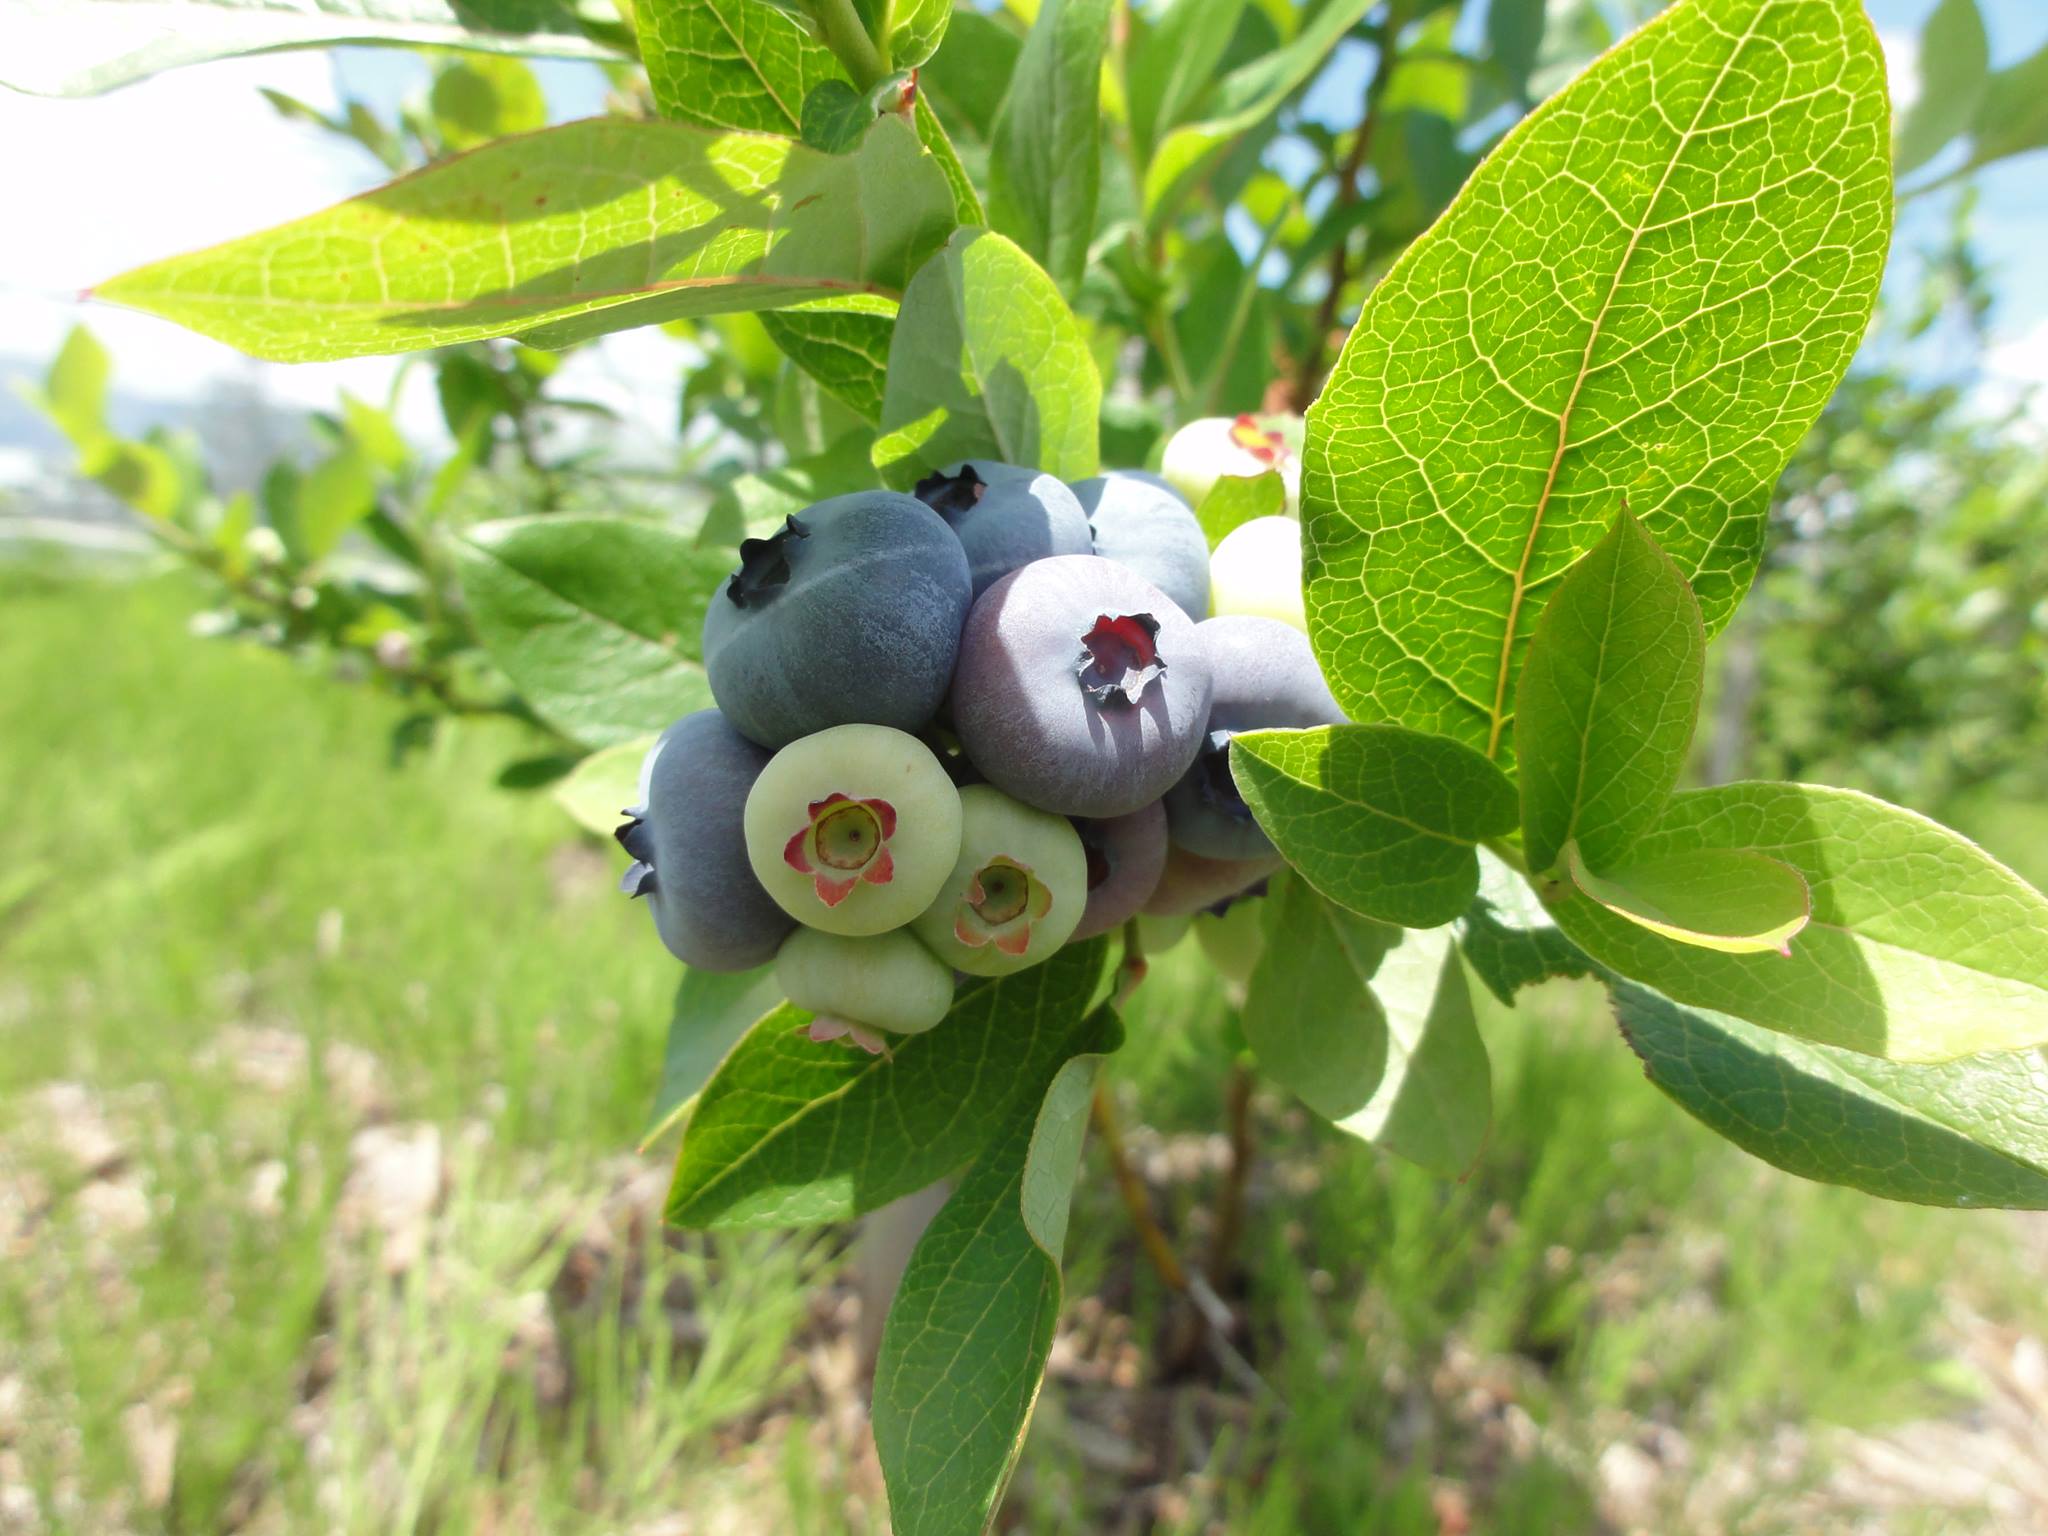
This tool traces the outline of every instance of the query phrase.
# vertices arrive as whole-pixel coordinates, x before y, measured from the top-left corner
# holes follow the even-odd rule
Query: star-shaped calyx
[[[835,791],[824,799],[808,804],[808,823],[789,838],[784,849],[784,862],[792,869],[812,876],[816,894],[827,907],[837,907],[859,883],[882,885],[893,880],[894,862],[887,843],[896,831],[897,815],[890,802],[877,798],[856,799]]]
[[[740,566],[727,581],[726,596],[738,607],[760,606],[788,584],[791,577],[791,558],[798,541],[809,537],[809,530],[792,514],[786,518],[784,527],[769,537],[745,539],[740,546]]]
[[[1026,865],[1005,855],[997,855],[975,872],[955,913],[954,935],[965,947],[976,948],[992,945],[1007,956],[1022,957],[1030,946],[1034,925],[1046,917],[1054,904],[1051,890]]]
[[[1091,699],[1102,705],[1121,697],[1125,704],[1135,705],[1149,684],[1164,673],[1167,664],[1156,647],[1160,624],[1149,612],[1129,615],[1098,615],[1092,628],[1080,639],[1081,649],[1076,668],[1078,680]]]

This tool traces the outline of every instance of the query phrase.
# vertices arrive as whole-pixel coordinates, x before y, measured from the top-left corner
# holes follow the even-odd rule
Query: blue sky
[[[382,170],[364,153],[308,127],[281,124],[256,91],[268,85],[328,108],[352,94],[389,106],[424,85],[426,65],[412,54],[353,48],[333,54],[278,54],[193,67],[88,101],[55,101],[0,93],[0,144],[32,147],[0,158],[0,206],[16,211],[17,224],[0,246],[0,375],[34,376],[73,322],[85,318],[114,352],[117,382],[135,400],[188,403],[207,388],[226,382],[257,391],[286,408],[331,408],[341,387],[376,400],[396,388],[408,430],[425,439],[439,433],[438,415],[423,371],[404,375],[386,358],[290,368],[259,364],[154,318],[75,303],[79,288],[152,257],[201,246],[314,210],[382,180]],[[2048,382],[2048,290],[2040,255],[2048,246],[2048,154],[2036,154],[1983,173],[1978,233],[2000,295],[1992,369],[2014,379]],[[673,428],[679,354],[675,343],[651,330],[614,337],[572,359],[574,393],[609,402],[624,413],[650,458],[663,453]],[[2009,63],[2048,41],[2048,0],[1979,0],[1992,36],[1995,64]],[[1936,0],[1865,0],[1892,60],[1895,94],[1904,99],[1914,90],[1914,39]],[[603,82],[591,66],[544,62],[540,66],[558,119],[589,115],[602,107]],[[1367,57],[1361,48],[1357,72],[1333,71],[1311,109],[1335,122],[1355,121]],[[1902,254],[1937,239],[1946,221],[1945,195],[1906,205],[1896,249]],[[29,431],[4,377],[0,378],[0,456]],[[0,464],[0,483],[21,472],[21,464]],[[1623,16],[1632,0],[1599,0]]]

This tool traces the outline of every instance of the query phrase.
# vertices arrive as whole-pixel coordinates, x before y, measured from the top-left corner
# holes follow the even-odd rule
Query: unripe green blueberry
[[[1202,950],[1219,975],[1240,987],[1247,983],[1265,948],[1263,921],[1266,903],[1258,900],[1233,901],[1221,915],[1202,913],[1193,918],[1192,929]]]
[[[799,739],[777,752],[757,778],[745,804],[744,824],[749,862],[768,895],[800,922],[830,933],[852,936],[879,934],[910,922],[934,900],[959,855],[962,822],[959,794],[933,752],[915,737],[888,727],[852,723]]]
[[[854,938],[798,926],[782,944],[775,961],[777,983],[791,1003],[813,1013],[821,1024],[835,1022],[912,1035],[933,1028],[951,1008],[955,984],[952,972],[905,930]],[[829,1037],[828,1031],[816,1031],[817,1038]]]
[[[1243,615],[1276,619],[1306,633],[1307,627],[1302,585],[1301,525],[1294,518],[1279,515],[1249,520],[1227,534],[1212,553],[1212,611],[1216,616]]]
[[[1198,508],[1218,479],[1228,476],[1253,477],[1272,470],[1281,474],[1289,514],[1298,514],[1304,418],[1289,414],[1239,415],[1233,418],[1218,417],[1198,419],[1180,428],[1166,444],[1160,474],[1192,506]]]
[[[1162,955],[1175,948],[1189,935],[1192,920],[1189,914],[1168,915],[1140,914],[1136,919],[1139,941],[1145,955],[1151,957]]]
[[[959,791],[964,821],[959,856],[937,899],[915,922],[916,935],[943,961],[957,970],[987,977],[1008,974],[1041,962],[1063,946],[1078,925],[1087,901],[1087,860],[1080,838],[1067,819],[1029,807],[988,785],[971,785]]]

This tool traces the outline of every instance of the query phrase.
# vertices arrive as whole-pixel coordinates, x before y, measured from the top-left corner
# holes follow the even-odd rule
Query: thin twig
[[[1235,1261],[1235,1251],[1243,1230],[1246,1192],[1253,1155],[1253,1131],[1251,1115],[1254,1077],[1242,1059],[1233,1062],[1227,1090],[1227,1119],[1230,1160],[1219,1199],[1217,1221],[1212,1237],[1206,1273],[1224,1281]]]
[[[1149,1262],[1169,1289],[1184,1296],[1188,1290],[1188,1276],[1153,1213],[1148,1192],[1130,1162],[1124,1146],[1107,1079],[1098,1079],[1092,1103],[1093,1120],[1140,1245]]]

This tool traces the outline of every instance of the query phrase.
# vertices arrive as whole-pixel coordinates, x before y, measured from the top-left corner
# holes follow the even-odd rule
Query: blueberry
[[[635,859],[623,882],[630,895],[646,895],[662,942],[684,964],[710,971],[741,971],[767,963],[793,924],[750,870],[742,822],[747,796],[771,756],[736,732],[716,709],[705,709],[678,720],[658,740],[643,763],[639,806],[616,836]]]
[[[867,1028],[911,1035],[931,1029],[950,1012],[954,990],[954,974],[904,929],[866,937],[848,937],[799,926],[782,945],[775,962],[777,982],[790,1002],[816,1015],[810,1033],[819,1040],[850,1033],[854,1042],[876,1048],[861,1036]]]
[[[1185,500],[1160,478],[1141,471],[1115,471],[1076,483],[1072,488],[1089,518],[1096,554],[1123,564],[1160,588],[1192,619],[1206,618],[1210,604],[1210,554],[1205,534]]]
[[[1218,860],[1205,858],[1179,847],[1170,847],[1161,881],[1141,910],[1153,916],[1190,916],[1204,911],[1221,910],[1285,867],[1278,855],[1241,860]]]
[[[1285,489],[1287,510],[1298,515],[1303,417],[1283,414],[1257,415],[1241,414],[1233,418],[1206,418],[1187,423],[1169,440],[1163,452],[1162,477],[1193,506],[1199,507],[1217,480],[1225,476],[1253,477],[1269,471],[1279,472]]]
[[[947,521],[966,551],[976,599],[997,579],[1030,562],[1056,555],[1087,554],[1092,548],[1088,519],[1073,491],[1055,477],[1036,470],[985,460],[969,460],[940,470],[918,481],[915,496]]]
[[[791,518],[773,537],[745,541],[740,565],[713,599],[706,613],[702,652],[714,698],[738,730],[773,749],[834,725],[864,722],[915,731],[931,718],[944,695],[972,591],[964,550],[942,519],[913,497],[873,490],[824,500]]]
[[[1293,518],[1278,515],[1249,520],[1222,538],[1212,556],[1212,605],[1215,616],[1244,615],[1276,619],[1306,633],[1307,627],[1301,577],[1301,527]]]
[[[1192,917],[1188,914],[1161,916],[1142,913],[1136,919],[1142,953],[1149,958],[1163,955],[1177,947],[1191,932]]]
[[[959,792],[964,820],[959,858],[935,902],[916,920],[914,932],[942,961],[960,971],[983,976],[1007,975],[1045,960],[1069,939],[1082,915],[1087,899],[1087,860],[1078,834],[1064,818],[1026,806],[988,785],[972,785]]]
[[[748,858],[762,886],[787,913],[813,928],[848,936],[877,934],[909,923],[936,898],[960,851],[962,816],[959,793],[930,749],[914,737],[882,726],[844,724],[783,747],[762,770],[745,802],[744,825]]]
[[[1164,799],[1174,843],[1192,852],[1215,859],[1244,859],[1274,852],[1272,844],[1253,818],[1231,774],[1229,743],[1234,732],[1264,728],[1298,728],[1343,723],[1345,718],[1327,686],[1305,634],[1274,619],[1234,615],[1210,619],[1198,627],[1216,679],[1206,736],[1193,765]]]
[[[992,784],[1029,804],[1068,815],[1103,818],[1125,815],[1160,797],[1192,762],[1208,718],[1211,675],[1194,623],[1158,589],[1115,562],[1092,556],[1062,556],[1035,562],[998,581],[977,601],[969,615],[950,701],[953,723],[965,753]]]
[[[1167,821],[1164,804],[1154,801],[1127,815],[1103,820],[1077,819],[1074,824],[1086,854],[1088,894],[1081,921],[1071,937],[1078,940],[1113,930],[1136,913],[1158,884],[1167,856]]]
[[[1266,902],[1255,901],[1236,901],[1219,916],[1204,912],[1193,919],[1192,929],[1203,952],[1218,975],[1239,988],[1246,985],[1265,948],[1264,921]]]

